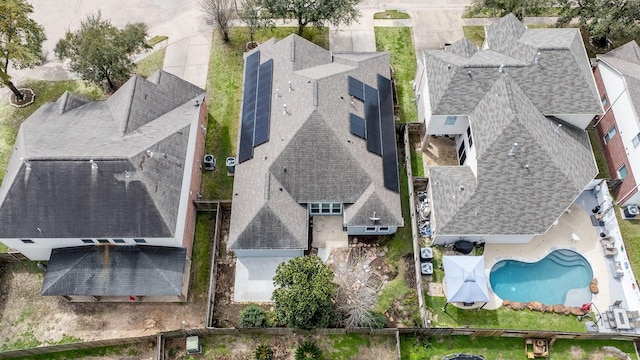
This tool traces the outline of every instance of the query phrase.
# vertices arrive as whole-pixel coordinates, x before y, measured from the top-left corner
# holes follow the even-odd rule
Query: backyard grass
[[[610,179],[610,175],[603,152],[602,145],[599,139],[596,128],[588,128],[587,131],[597,165],[598,170],[599,172],[596,178],[603,179]]]
[[[401,349],[402,359],[413,360],[440,360],[444,355],[459,353],[481,355],[486,359],[501,360],[524,359],[524,340],[520,338],[474,337],[465,336],[430,337],[416,335],[401,336]],[[614,346],[635,359],[635,352],[633,348],[633,342],[627,341],[601,340],[588,340],[580,341],[574,340],[558,339],[550,349],[550,358],[555,360],[596,359],[618,359],[610,354],[607,356],[603,350],[603,346]]]
[[[154,72],[162,68],[165,56],[166,49],[161,49],[156,51],[155,51],[136,63],[136,68],[134,72],[137,75],[146,78]]]
[[[192,261],[190,279],[191,284],[189,294],[191,300],[195,300],[208,296],[209,283],[211,262],[212,238],[214,230],[214,212],[201,212],[197,214],[195,235],[191,259]]]
[[[464,37],[468,38],[472,42],[479,47],[482,47],[485,37],[484,26],[463,26],[463,31]]]
[[[410,221],[411,221],[409,206],[409,191],[406,170],[400,161],[399,171],[400,191],[402,214],[405,223],[403,227],[399,227],[396,232],[392,236],[386,237],[382,244],[388,247],[388,252],[387,257],[393,261],[395,265],[400,261],[401,257],[407,254],[411,254],[413,250],[411,227]]]
[[[629,220],[623,219],[620,212],[620,208],[617,206],[611,210],[615,212],[622,237],[626,245],[624,250],[627,252],[628,259],[636,280],[640,279],[640,244],[640,220]]]
[[[23,108],[16,108],[12,106],[6,101],[0,102],[0,182],[2,181],[15,141],[19,128],[23,121],[27,118],[42,105],[47,102],[56,101],[66,90],[93,100],[99,100],[105,97],[100,89],[92,85],[88,85],[81,81],[60,81],[56,82],[33,80],[29,80],[19,85],[22,87],[27,87],[33,89],[36,95],[36,100],[33,104]]]
[[[389,52],[390,56],[390,63],[394,73],[400,109],[400,121],[405,122],[417,122],[417,108],[414,100],[413,81],[415,77],[417,62],[416,55],[413,43],[412,33],[410,27],[375,27],[376,51],[382,51]]]
[[[236,155],[242,84],[245,45],[249,40],[249,35],[245,28],[237,27],[231,29],[230,34],[231,41],[225,44],[216,33],[213,35],[207,82],[207,97],[209,113],[207,132],[205,147],[205,153],[214,155],[218,163],[217,170],[202,173],[202,194],[205,199],[231,199],[233,184],[233,177],[227,176],[224,160],[228,157]],[[278,27],[257,30],[254,36],[254,40],[261,43],[273,37],[280,39],[297,32],[297,28],[291,27]],[[328,49],[328,28],[305,28],[304,37],[323,47]]]
[[[412,173],[414,177],[424,177],[424,168],[423,155],[422,151],[416,151],[416,150],[412,143],[409,145],[411,146],[410,150],[411,154],[411,163]]]
[[[446,297],[429,296],[425,294],[425,302],[428,309],[432,312],[433,316],[432,326],[437,327],[449,327],[460,328],[465,327],[491,329],[550,330],[573,332],[585,332],[585,325],[574,316],[549,313],[542,313],[526,309],[521,311],[512,310],[501,307],[496,310],[478,310],[474,309],[466,310],[460,309],[452,305],[448,306],[445,313],[442,310],[446,303]]]
[[[374,15],[374,19],[410,19],[410,15],[406,13],[401,11],[395,10],[387,10],[387,11],[375,13]]]

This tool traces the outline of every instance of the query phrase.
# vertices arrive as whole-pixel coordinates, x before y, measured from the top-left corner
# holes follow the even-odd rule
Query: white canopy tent
[[[466,304],[480,302],[489,303],[489,297],[487,284],[488,280],[484,268],[484,256],[443,256],[443,265],[445,274],[447,303],[462,303]]]

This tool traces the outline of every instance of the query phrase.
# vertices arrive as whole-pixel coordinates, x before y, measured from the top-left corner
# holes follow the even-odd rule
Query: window
[[[606,95],[601,98],[601,102],[603,107],[607,104],[607,100]]]
[[[334,214],[341,214],[342,212],[342,204],[338,203],[333,203],[331,212]]]
[[[473,144],[473,140],[472,138],[471,131],[470,127],[468,127],[466,132],[467,134],[468,142],[470,149]]]
[[[621,180],[626,178],[628,174],[628,172],[626,168],[626,165],[623,164],[617,171],[619,179],[621,179]]]
[[[365,232],[374,232],[376,231],[376,227],[365,227]]]
[[[379,227],[379,231],[382,232],[387,232],[389,231],[389,227]]]
[[[134,242],[137,243],[145,243],[147,242],[143,239],[134,239]]]
[[[26,244],[33,244],[34,242],[33,240],[29,239],[21,239],[22,242]]]
[[[82,242],[86,244],[92,244],[95,242],[91,239],[81,239]]]
[[[447,116],[445,123],[445,125],[455,125],[457,118],[457,116]]]
[[[342,203],[309,203],[309,211],[310,215],[338,215],[342,213]]]
[[[331,211],[331,204],[327,203],[323,203],[322,205],[321,203],[321,213],[324,214],[329,214]]]
[[[462,141],[458,149],[459,166],[460,165],[464,165],[466,158],[466,153],[464,141]]]
[[[125,240],[123,239],[113,239],[113,242],[117,244],[120,244],[125,243]]]
[[[616,126],[612,126],[606,134],[605,133],[604,139],[604,143],[607,144],[611,141],[612,138],[616,135],[617,131],[615,127]]]
[[[640,146],[640,133],[639,133],[632,139],[632,143],[634,147],[634,148],[638,147],[639,144]]]
[[[109,242],[109,240],[107,239],[97,239],[98,243],[104,244],[108,244]]]

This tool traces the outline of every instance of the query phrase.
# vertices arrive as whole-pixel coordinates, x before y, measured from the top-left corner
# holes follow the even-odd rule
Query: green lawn
[[[406,13],[401,11],[395,10],[387,10],[387,11],[375,13],[374,15],[374,19],[410,19],[410,16]]]
[[[390,53],[390,64],[394,71],[400,109],[400,121],[405,122],[417,122],[417,107],[414,101],[413,82],[416,72],[417,60],[413,43],[411,27],[375,27],[376,51],[385,51]]]
[[[134,72],[137,75],[146,78],[154,72],[162,68],[165,56],[166,49],[162,49],[155,51],[135,64],[136,68]]]
[[[636,279],[640,279],[640,246],[637,245],[640,244],[640,220],[630,220],[622,219],[619,206],[617,206],[610,211],[615,211],[621,234],[626,245],[625,249],[633,272]]]
[[[587,131],[599,172],[596,178],[603,179],[610,179],[610,174],[606,162],[603,151],[601,142],[600,142],[597,134],[597,130],[593,128],[588,128]]]
[[[416,151],[415,148],[412,143],[410,143],[411,149],[410,148],[411,156],[411,163],[412,173],[414,177],[424,177],[424,164],[422,156],[422,151]]]
[[[479,47],[482,47],[485,37],[484,26],[463,26],[463,31],[464,37],[468,38],[472,42]]]
[[[237,27],[231,29],[230,34],[231,41],[225,44],[215,32],[213,36],[207,83],[207,97],[209,113],[205,151],[215,156],[219,165],[217,170],[203,173],[202,178],[202,196],[209,199],[231,199],[233,184],[233,177],[227,176],[224,160],[230,156],[236,156],[236,147],[237,143],[244,61],[243,56],[245,45],[249,40],[249,35],[245,28]],[[258,30],[254,36],[255,40],[261,43],[273,37],[280,39],[298,31],[296,27],[278,27]],[[327,49],[328,49],[328,28],[305,28],[304,37]]]
[[[437,327],[450,327],[459,328],[468,326],[472,328],[497,329],[545,330],[552,329],[557,331],[580,332],[585,332],[585,327],[583,322],[578,321],[575,316],[549,313],[542,313],[526,309],[522,311],[517,311],[508,309],[501,307],[496,310],[463,310],[451,305],[447,307],[446,312],[441,311],[446,302],[446,297],[441,297],[429,296],[425,294],[425,302],[427,307],[433,314],[433,319],[432,326]]]
[[[20,126],[24,120],[40,107],[44,103],[57,100],[66,90],[93,100],[103,99],[104,95],[100,89],[92,85],[88,85],[81,81],[60,81],[56,82],[35,80],[29,80],[19,85],[22,87],[27,87],[33,89],[36,95],[36,100],[33,104],[23,108],[16,108],[12,106],[6,101],[0,102],[0,182],[2,181],[13,147]]]
[[[508,11],[500,9],[501,10],[486,8],[482,8],[473,6],[469,6],[463,14],[462,17],[465,18],[481,18],[502,17],[508,14]],[[561,7],[545,7],[524,16],[529,17],[555,17],[560,15]]]
[[[443,356],[450,354],[461,353],[481,355],[488,360],[502,360],[525,359],[524,350],[524,340],[520,338],[472,337],[465,336],[431,337],[411,335],[401,336],[401,347],[402,359],[413,360],[441,360]],[[612,360],[617,358],[610,355],[606,357],[603,351],[603,346],[613,346],[627,353],[631,358],[635,358],[635,352],[633,348],[633,342],[625,341],[601,340],[586,340],[582,341],[558,339],[550,350],[550,359],[559,360],[592,359],[603,359]]]
[[[191,300],[196,300],[208,296],[211,262],[212,239],[215,225],[214,218],[215,212],[202,212],[197,214],[196,224],[196,228],[192,254],[191,274],[189,296]]]

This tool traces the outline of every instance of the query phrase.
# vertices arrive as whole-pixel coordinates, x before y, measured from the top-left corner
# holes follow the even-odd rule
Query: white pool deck
[[[630,267],[612,204],[612,199],[605,186],[601,186],[598,191],[585,191],[544,235],[535,236],[528,244],[486,244],[484,252],[485,262],[485,268],[488,277],[494,264],[502,260],[510,259],[528,262],[534,262],[538,261],[554,250],[563,249],[573,250],[585,257],[591,266],[594,276],[598,281],[599,293],[592,296],[592,302],[597,310],[603,313],[617,300],[622,300],[622,306],[628,310],[640,310],[640,292],[636,284],[636,280]],[[600,241],[600,232],[604,232],[609,236],[614,238],[618,253],[611,258],[605,257]],[[599,204],[603,210],[604,227],[593,225],[590,216],[594,207]],[[489,284],[490,301],[484,309],[495,309],[501,306],[502,300],[492,290]],[[615,261],[620,261],[624,275],[616,279],[612,265]],[[598,323],[600,332],[613,332],[616,331],[605,326],[601,319]],[[573,234],[577,234],[579,240],[575,242]],[[626,331],[640,333],[640,329]]]

